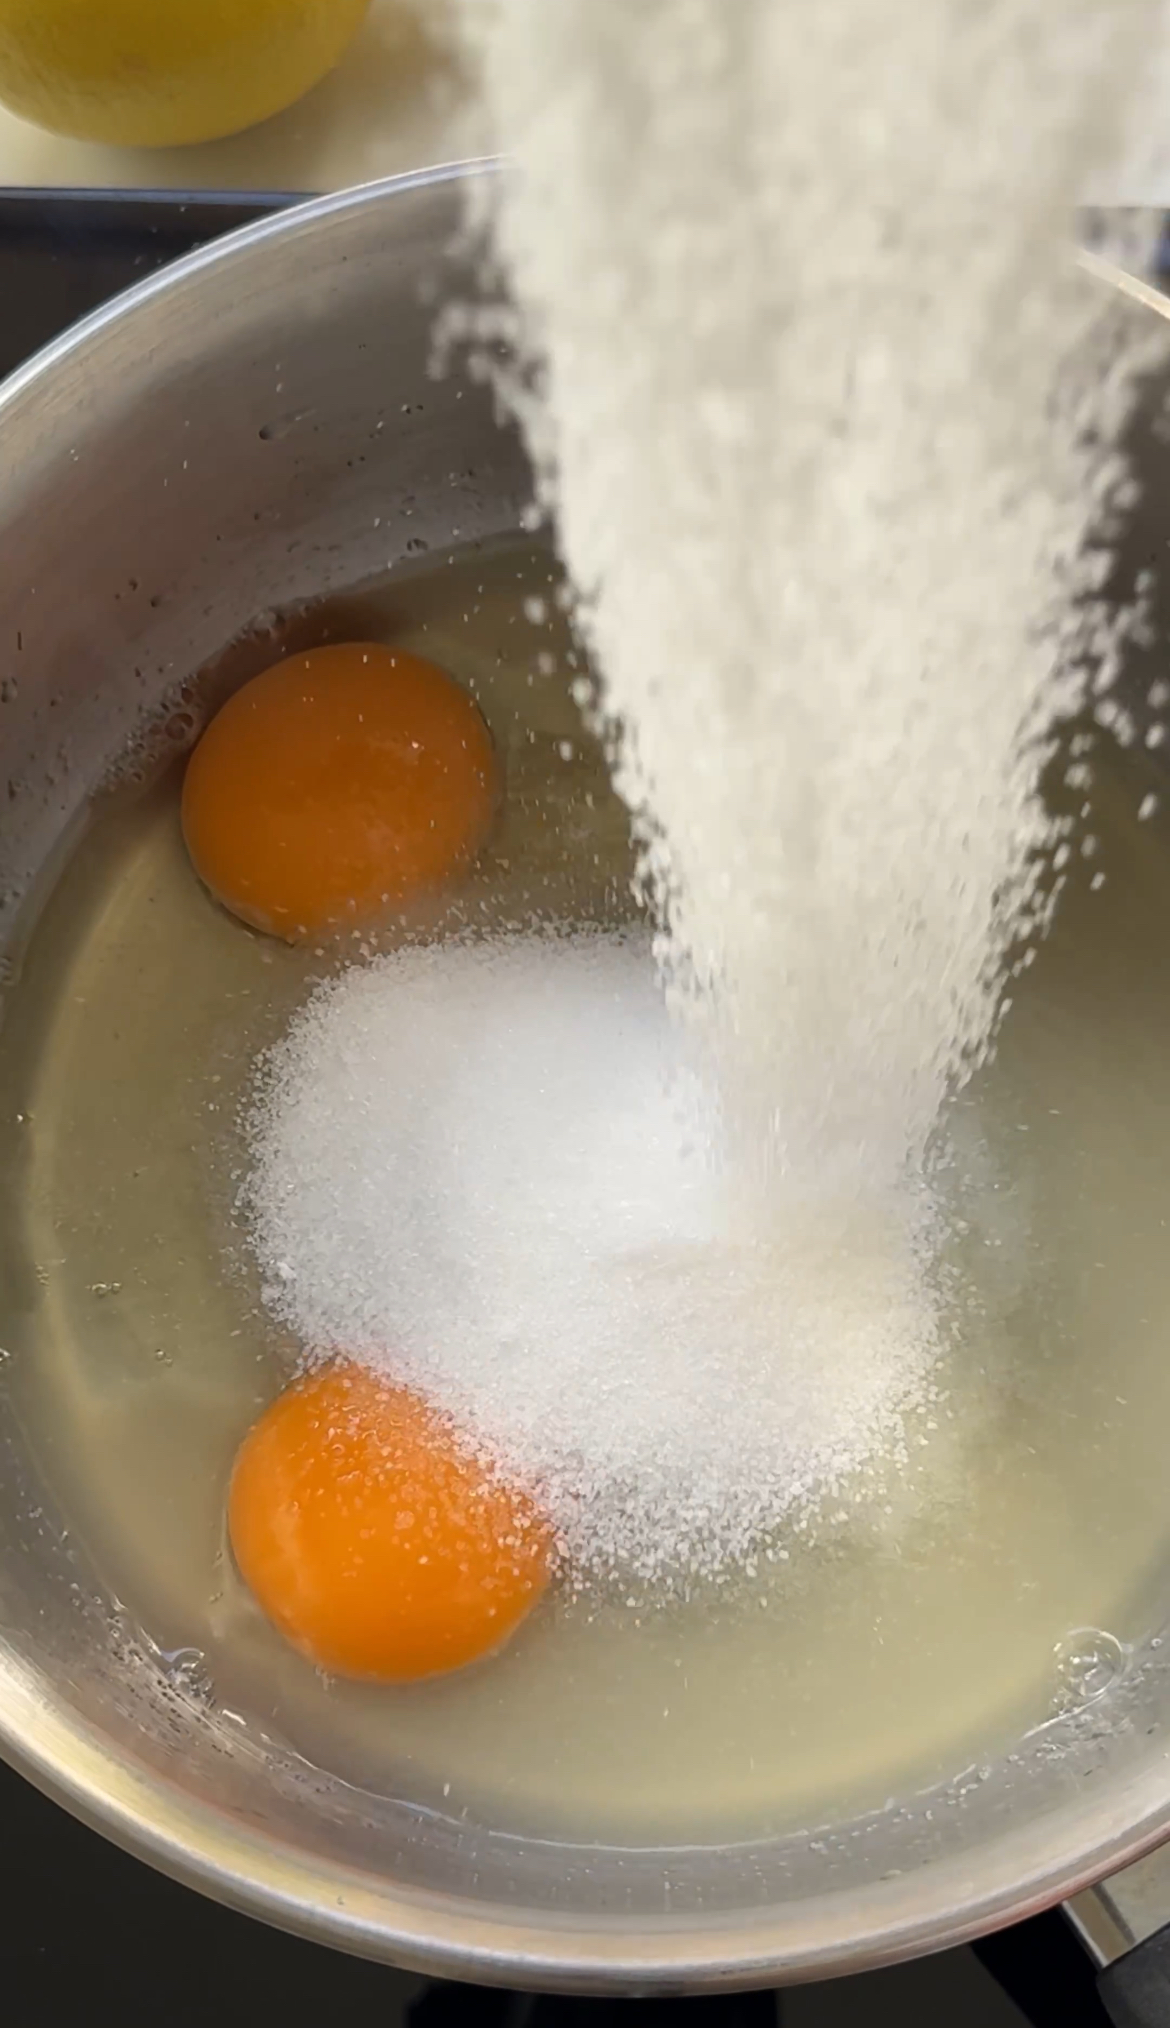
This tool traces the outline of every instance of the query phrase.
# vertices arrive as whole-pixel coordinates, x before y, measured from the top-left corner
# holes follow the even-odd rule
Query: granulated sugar
[[[1079,700],[1081,671],[1070,664],[1071,593],[1095,586],[1084,531],[1119,477],[1109,452],[1133,367],[1165,342],[1073,269],[1071,211],[1093,170],[1116,152],[1122,107],[1162,11],[1143,0],[985,0],[820,0],[457,0],[507,165],[485,200],[515,314],[492,312],[484,328],[509,335],[520,365],[498,381],[524,424],[599,670],[601,712],[616,736],[616,777],[645,841],[644,880],[664,928],[659,951],[674,1001],[713,1035],[726,1088],[741,1090],[740,1122],[764,1167],[849,1186],[919,1161],[944,1097],[983,1056],[994,1028],[1004,952],[1033,921],[1037,862],[1052,834],[1036,791],[1047,731]]]
[[[541,1492],[576,1562],[655,1573],[748,1555],[782,1517],[808,1516],[877,1458],[898,1459],[941,1350],[928,1155],[946,1103],[992,1046],[1012,949],[1044,926],[1054,825],[1037,787],[1053,729],[1110,670],[1112,627],[1092,601],[1104,566],[1089,537],[1125,480],[1114,444],[1140,367],[1163,353],[1165,336],[1074,270],[1069,215],[1085,177],[1115,148],[1119,108],[1154,8],[1140,0],[819,0],[455,0],[510,167],[490,186],[488,222],[512,302],[448,318],[449,335],[509,337],[513,365],[489,367],[524,425],[598,672],[595,698],[638,838],[663,997],[646,949],[578,940],[405,952],[321,989],[270,1061],[254,1122],[250,1216],[272,1306],[310,1353],[355,1352],[424,1389],[501,1464]]]
[[[319,989],[266,1062],[251,1127],[254,1162],[247,1203],[273,1309],[313,1349],[359,1355],[427,1393],[507,1472],[538,1492],[574,1565],[653,1576],[714,1568],[748,1551],[782,1517],[801,1518],[829,1492],[840,1492],[877,1448],[898,1449],[906,1405],[921,1393],[937,1348],[933,1298],[923,1267],[931,1237],[926,1199],[823,1224],[814,1213],[771,1248],[742,1246],[729,1228],[717,1114],[662,1006],[647,942],[592,935],[412,949],[353,970]]]

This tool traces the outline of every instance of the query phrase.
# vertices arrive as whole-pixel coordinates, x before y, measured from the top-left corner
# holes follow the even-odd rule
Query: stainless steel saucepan
[[[875,1815],[762,1845],[652,1850],[528,1841],[359,1793],[209,1710],[161,1674],[56,1518],[57,1494],[21,1435],[0,1365],[0,1750],[46,1791],[115,1840],[192,1885],[267,1920],[355,1952],[449,1975],[547,1988],[648,1992],[742,1986],[841,1973],[949,1945],[1073,1895],[1170,1838],[1170,1647],[1152,1646],[1092,1713],[1022,1744],[981,1780],[894,1801]],[[516,528],[530,486],[524,457],[480,388],[428,374],[434,290],[450,287],[461,171],[444,169],[329,198],[267,221],[176,264],[74,329],[12,378],[0,394],[0,748],[0,890],[5,922],[117,754],[144,696],[205,663],[261,611],[319,596],[384,567],[394,500],[414,495],[410,534],[434,547]],[[1105,1903],[1080,1904],[1105,1956],[1156,1923],[1147,1875],[1113,1891],[1111,1943]],[[1146,1877],[1146,1915],[1125,1916]]]

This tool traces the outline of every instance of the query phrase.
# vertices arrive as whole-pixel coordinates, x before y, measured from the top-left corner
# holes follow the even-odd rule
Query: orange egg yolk
[[[490,1478],[418,1395],[340,1361],[300,1381],[277,1398],[246,1438],[235,1463],[229,1498],[229,1535],[239,1571],[265,1612],[286,1637],[320,1667],[339,1674],[397,1683],[457,1669],[502,1645],[539,1599],[549,1580],[552,1550],[547,1529],[529,1500]]]
[[[325,646],[282,662],[247,683],[224,705],[205,731],[188,763],[182,802],[183,834],[196,871],[219,901],[248,924],[294,942],[371,919],[440,884],[469,865],[486,840],[497,802],[498,770],[491,735],[473,699],[439,668],[404,651],[372,643]]]

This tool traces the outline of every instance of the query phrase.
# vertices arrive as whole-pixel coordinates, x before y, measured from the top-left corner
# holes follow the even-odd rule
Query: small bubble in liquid
[[[312,408],[277,417],[259,427],[258,434],[261,441],[267,442],[279,440],[291,433],[298,425],[310,419],[315,412]],[[278,392],[282,386],[278,382]]]
[[[1057,1701],[1063,1711],[1075,1711],[1095,1702],[1105,1695],[1124,1672],[1128,1653],[1121,1642],[1109,1632],[1094,1628],[1078,1628],[1056,1643],[1054,1650],[1057,1678]]]
[[[211,1702],[214,1695],[214,1685],[202,1650],[192,1647],[162,1652],[161,1657],[164,1675],[178,1689],[202,1702]]]

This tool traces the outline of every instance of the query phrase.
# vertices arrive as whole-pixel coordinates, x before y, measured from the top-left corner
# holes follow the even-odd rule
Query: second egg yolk
[[[399,1683],[459,1668],[501,1646],[539,1599],[550,1577],[551,1545],[547,1528],[527,1498],[497,1482],[455,1439],[445,1422],[416,1395],[348,1362],[337,1362],[303,1379],[277,1398],[246,1438],[235,1464],[229,1496],[229,1534],[239,1571],[272,1622],[315,1664],[333,1673]]]
[[[325,646],[286,660],[250,681],[228,700],[204,732],[188,763],[182,802],[183,833],[196,871],[218,899],[246,923],[294,942],[352,924],[359,925],[441,883],[468,865],[485,842],[497,804],[497,764],[491,735],[473,699],[442,670],[415,655],[374,643]]]

